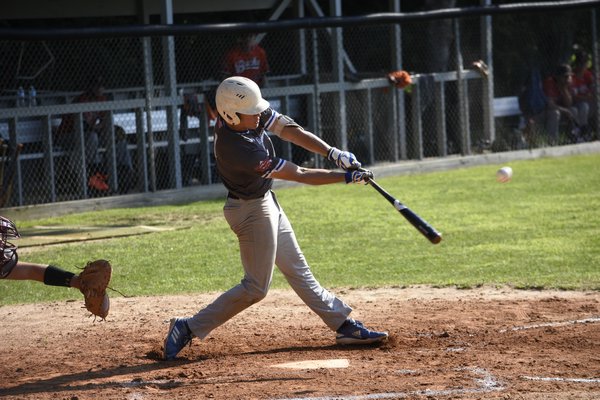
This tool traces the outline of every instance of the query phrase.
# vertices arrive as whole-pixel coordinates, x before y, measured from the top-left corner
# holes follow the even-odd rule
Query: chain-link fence
[[[444,19],[436,12],[412,20],[376,23],[366,20],[347,25],[284,27],[256,35],[255,40],[267,52],[269,71],[262,93],[277,110],[288,115],[332,145],[353,151],[365,165],[411,159],[529,148],[598,139],[597,96],[590,100],[586,126],[564,117],[558,121],[556,137],[550,136],[543,122],[524,116],[517,99],[527,80],[535,71],[544,79],[553,74],[559,64],[572,63],[577,48],[586,50],[586,64],[598,65],[597,3],[579,7],[555,10],[551,8],[475,15],[467,9]],[[240,39],[239,30],[223,29],[192,33],[144,36],[134,29],[131,35],[0,40],[0,57],[3,61],[0,103],[0,160],[2,192],[0,207],[18,206],[169,189],[217,183],[211,140],[215,120],[214,93],[219,82],[225,75],[224,56]],[[330,162],[274,137],[278,153],[300,165],[334,168]],[[387,79],[387,73],[401,69],[411,72],[413,85],[402,90],[394,87]],[[15,157],[16,144],[23,144],[19,156]]]

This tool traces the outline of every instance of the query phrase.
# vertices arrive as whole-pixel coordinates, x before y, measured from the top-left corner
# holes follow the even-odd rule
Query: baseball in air
[[[513,173],[512,168],[507,166],[500,168],[496,173],[496,178],[498,182],[505,183],[510,181],[512,177]]]

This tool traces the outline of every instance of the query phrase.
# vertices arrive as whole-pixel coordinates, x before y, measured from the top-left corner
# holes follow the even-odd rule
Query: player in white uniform
[[[229,192],[224,208],[225,218],[238,237],[244,276],[240,283],[221,295],[212,303],[192,317],[172,319],[164,345],[164,358],[171,361],[194,336],[203,339],[213,330],[237,314],[265,297],[271,283],[274,264],[279,268],[291,286],[308,307],[316,313],[330,329],[337,332],[336,342],[340,344],[358,344],[379,342],[388,339],[388,333],[368,330],[363,324],[348,317],[352,310],[348,305],[320,285],[313,275],[298,244],[290,222],[271,190],[273,179],[281,179],[316,185],[341,182],[365,184],[367,179],[373,176],[369,170],[357,170],[361,165],[353,154],[330,146],[317,136],[305,130],[288,117],[277,112],[264,100],[256,83],[246,78],[236,76],[225,79],[217,88],[216,103],[219,116],[215,130],[214,151],[219,174]],[[276,156],[266,130],[288,141],[336,162],[345,172],[322,169],[304,168]]]

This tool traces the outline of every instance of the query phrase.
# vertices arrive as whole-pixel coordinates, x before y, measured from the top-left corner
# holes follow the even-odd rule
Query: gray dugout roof
[[[2,6],[2,19],[7,20],[62,18],[71,18],[125,16],[132,16],[161,14],[167,2],[171,5],[173,14],[186,14],[212,12],[269,9],[277,5],[280,0],[84,0],[32,0],[30,1],[6,1]]]

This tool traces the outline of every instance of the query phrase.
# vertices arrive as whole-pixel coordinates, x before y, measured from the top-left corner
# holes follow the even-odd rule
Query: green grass
[[[444,239],[439,245],[432,245],[371,188],[353,185],[303,186],[277,190],[278,197],[294,227],[301,246],[318,280],[327,288],[426,285],[468,288],[487,285],[532,289],[600,290],[600,154],[513,162],[514,178],[508,185],[495,182],[495,171],[501,165],[490,165],[441,172],[382,178],[377,181],[443,233]],[[24,260],[57,265],[72,271],[93,258],[108,258],[114,265],[112,286],[131,296],[174,294],[225,290],[237,283],[242,275],[236,238],[222,216],[222,200],[199,202],[187,205],[107,210],[34,221],[16,221],[22,230],[37,225],[178,225],[187,229],[90,242],[27,249],[20,257]],[[0,281],[0,304],[21,303],[81,298],[77,291],[45,286],[37,282],[4,281]],[[272,287],[288,288],[280,273],[276,273]]]

